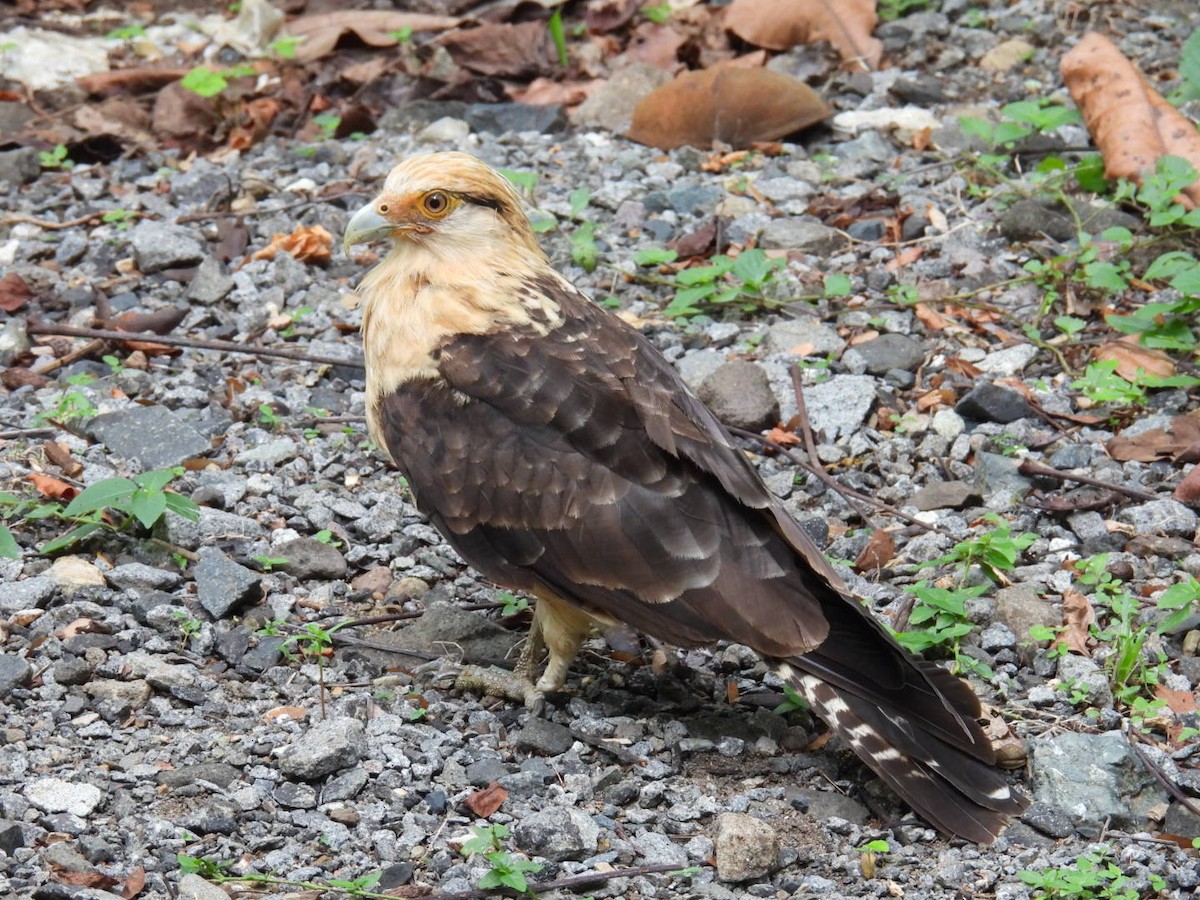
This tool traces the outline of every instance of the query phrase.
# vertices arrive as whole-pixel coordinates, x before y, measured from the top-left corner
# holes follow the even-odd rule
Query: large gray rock
[[[197,237],[197,231],[180,226],[161,222],[143,220],[128,233],[139,270],[144,273],[152,273],[166,269],[191,267],[200,263],[205,257],[204,247]]]
[[[868,414],[875,399],[876,385],[874,378],[863,375],[837,375],[826,381],[803,389],[804,398],[810,424],[814,432],[823,432],[829,442],[854,433],[861,427]]]
[[[188,287],[186,299],[208,305],[219,302],[234,288],[235,282],[232,276],[227,273],[221,263],[216,258],[206,258],[200,264]]]
[[[69,782],[56,777],[44,777],[30,782],[25,786],[24,795],[29,802],[48,813],[65,812],[82,817],[90,815],[102,801],[104,796],[100,788],[85,782]]]
[[[1094,832],[1108,819],[1113,827],[1133,831],[1146,831],[1153,827],[1148,817],[1151,810],[1167,803],[1168,795],[1133,752],[1122,734],[1115,731],[1097,735],[1071,732],[1036,739],[1032,742],[1029,762],[1032,786],[1036,800],[1063,811],[1077,827]]]
[[[671,80],[671,74],[665,69],[642,62],[636,62],[616,68],[609,79],[580,105],[572,116],[576,124],[583,127],[599,127],[616,134],[624,134],[630,126],[634,108],[650,92]]]
[[[0,593],[0,612],[11,613],[26,609],[38,608],[53,596],[58,588],[51,576],[42,574],[21,581],[6,583]]]
[[[982,382],[961,398],[955,406],[955,411],[965,418],[980,421],[990,421],[1004,424],[1034,415],[1034,411],[1026,399],[1016,391],[990,382]]]
[[[718,880],[725,882],[740,882],[766,875],[778,868],[780,847],[779,837],[775,828],[763,820],[740,813],[723,813],[718,817],[715,844],[715,856]]]
[[[727,425],[752,431],[757,431],[771,427],[778,423],[780,414],[779,403],[772,390],[766,372],[756,364],[745,361],[732,361],[722,365],[703,381],[698,392],[700,399],[707,404],[716,416]]]
[[[450,654],[462,654],[464,658],[476,660],[497,660],[506,658],[520,639],[519,635],[505,629],[479,613],[462,609],[450,604],[442,603],[430,606],[420,618],[393,634],[398,644],[410,648]]]
[[[86,429],[92,437],[102,443],[114,454],[138,462],[144,470],[153,470],[167,468],[178,465],[188,459],[207,453],[211,447],[208,440],[164,406],[138,406],[99,415],[90,420]]]
[[[888,333],[866,342],[856,345],[846,354],[854,353],[860,357],[865,371],[872,375],[883,375],[892,370],[914,371],[924,360],[926,350],[921,340],[904,335]]]
[[[279,755],[279,770],[287,777],[307,781],[314,780],[354,765],[361,758],[366,738],[364,726],[358,719],[335,718],[318,722]]]
[[[1062,622],[1061,604],[1044,600],[1032,586],[1018,584],[1002,588],[995,593],[995,619],[1008,627],[1016,637],[1019,648],[1030,639],[1030,631],[1035,625],[1050,628],[1061,626]]]
[[[0,698],[6,697],[12,690],[25,684],[32,673],[32,669],[28,661],[14,653],[0,653]]]
[[[344,556],[332,545],[310,538],[298,538],[272,547],[272,555],[287,560],[277,567],[300,580],[316,579],[327,580],[341,579],[346,574],[348,566]]]
[[[839,353],[845,346],[845,341],[833,328],[818,321],[806,318],[781,322],[769,327],[762,345],[770,353],[806,356],[823,356],[830,353]]]
[[[598,844],[599,828],[592,818],[582,810],[574,807],[551,807],[525,816],[516,827],[514,835],[518,846],[527,853],[559,862],[566,860],[580,860],[595,854]]]
[[[1162,534],[1190,538],[1194,536],[1200,523],[1200,515],[1175,499],[1165,498],[1123,508],[1117,515],[1118,520],[1129,524],[1140,534]]]
[[[198,603],[215,619],[221,619],[241,604],[257,602],[262,596],[262,575],[241,565],[215,547],[206,546],[199,549],[199,559],[195,567]]]
[[[763,231],[758,245],[764,249],[788,249],[821,256],[826,256],[834,254],[843,248],[847,242],[846,237],[838,231],[812,218],[798,218],[785,217],[771,220]]]

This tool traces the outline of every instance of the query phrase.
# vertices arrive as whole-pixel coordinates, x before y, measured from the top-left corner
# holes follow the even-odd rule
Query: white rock
[[[103,795],[99,788],[87,783],[72,783],[56,777],[45,777],[32,782],[25,787],[24,795],[35,806],[49,813],[66,812],[76,816],[85,817],[92,813],[103,799]]]
[[[0,34],[0,45],[8,47],[0,56],[0,74],[36,90],[46,90],[73,83],[80,77],[108,70],[108,47],[102,38],[79,38],[58,32],[29,29],[22,26]]]
[[[470,127],[468,123],[462,120],[451,117],[442,117],[423,128],[416,136],[418,141],[424,143],[445,143],[456,144],[465,140],[470,135]]]
[[[69,595],[88,587],[102,587],[106,584],[104,576],[98,567],[77,556],[68,556],[57,559],[51,566],[48,572],[50,578],[62,589],[63,593]]]

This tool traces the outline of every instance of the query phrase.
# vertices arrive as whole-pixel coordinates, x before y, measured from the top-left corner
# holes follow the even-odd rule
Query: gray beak
[[[354,245],[366,243],[390,237],[397,226],[383,218],[376,210],[373,203],[361,207],[352,217],[345,228],[343,240],[343,248],[347,255]]]

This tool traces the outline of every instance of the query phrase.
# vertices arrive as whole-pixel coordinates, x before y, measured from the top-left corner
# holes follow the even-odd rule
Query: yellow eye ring
[[[419,202],[420,211],[429,218],[440,219],[449,213],[453,206],[452,197],[444,191],[434,190],[423,195]]]

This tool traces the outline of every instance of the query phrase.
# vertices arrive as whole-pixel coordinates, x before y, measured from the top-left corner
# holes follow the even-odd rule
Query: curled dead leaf
[[[875,0],[734,0],[726,10],[724,22],[727,29],[750,44],[773,50],[787,50],[796,45],[826,41],[833,45],[847,62],[860,69],[871,70],[878,68],[883,52],[882,42],[872,36],[877,23]]]
[[[494,781],[486,787],[473,793],[466,798],[464,803],[476,816],[486,819],[496,812],[508,797],[507,790]]]
[[[71,501],[79,492],[78,488],[62,480],[37,473],[31,473],[27,477],[33,484],[36,491],[43,496],[54,500]]]
[[[343,36],[352,34],[365,44],[374,47],[393,47],[399,42],[397,34],[408,30],[412,32],[440,31],[457,27],[462,20],[454,17],[405,12],[362,10],[341,10],[339,11],[301,16],[288,23],[284,30],[289,35],[303,39],[296,49],[295,59],[300,62],[307,62],[329,54]]]
[[[32,292],[23,279],[15,273],[11,272],[0,278],[0,311],[13,312],[21,308],[32,296]]]
[[[1099,360],[1113,360],[1117,362],[1116,373],[1127,381],[1134,382],[1142,375],[1148,375],[1168,377],[1175,374],[1175,364],[1168,355],[1161,351],[1146,347],[1137,343],[1137,336],[1130,336],[1130,339],[1123,339],[1102,345],[1094,353],[1094,357]]]
[[[893,557],[895,553],[895,541],[891,533],[883,529],[877,529],[872,533],[868,542],[856,558],[853,568],[860,573],[876,573],[883,569]]]
[[[1176,488],[1172,495],[1173,499],[1190,507],[1200,509],[1200,464],[1193,467]]]
[[[1096,621],[1094,609],[1086,596],[1077,590],[1069,588],[1062,592],[1064,629],[1055,640],[1054,646],[1066,646],[1069,651],[1084,656],[1090,656],[1088,641],[1090,637],[1090,628]]]
[[[289,252],[295,259],[302,262],[324,264],[331,258],[333,238],[330,232],[320,225],[307,226],[299,225],[296,230],[287,235],[276,233],[268,245],[252,254],[252,260],[273,259],[279,251]]]
[[[1158,159],[1167,153],[1185,158],[1200,170],[1200,137],[1194,125],[1166,102],[1108,37],[1090,31],[1061,59],[1060,68],[1064,81],[1083,117],[1089,132],[1101,152],[1107,178],[1126,178],[1140,182],[1144,174],[1154,172]],[[1180,199],[1190,206],[1200,202],[1200,185],[1192,184]]]
[[[789,76],[764,69],[733,68],[686,72],[644,97],[635,108],[628,137],[640,143],[666,150],[685,145],[706,148],[719,141],[737,148],[749,146],[753,142],[777,139],[827,118],[831,110],[809,86]]]

